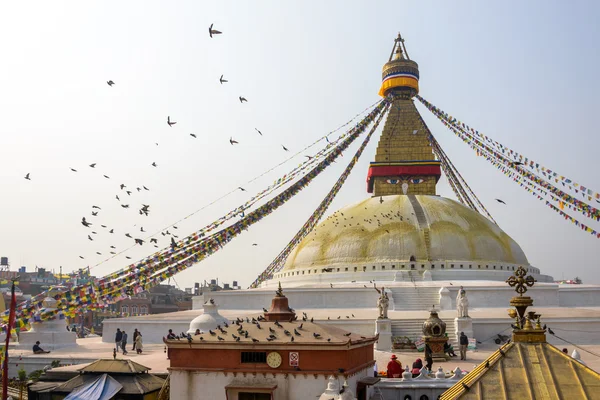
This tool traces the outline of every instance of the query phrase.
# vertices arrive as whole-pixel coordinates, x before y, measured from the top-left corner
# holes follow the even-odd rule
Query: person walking
[[[469,342],[468,337],[463,333],[465,332],[461,332],[459,339],[460,349],[461,360],[466,360],[466,356],[468,344]]]
[[[122,337],[121,344],[123,356],[127,354],[126,346],[128,337],[127,334],[123,329],[122,333]]]
[[[135,340],[134,341],[134,347],[137,353],[137,354],[141,354],[143,349],[142,335],[141,332],[138,332],[138,333]]]
[[[132,350],[136,350],[136,340],[139,333],[138,328],[134,329],[133,338],[133,345]]]
[[[122,333],[119,327],[117,329],[115,337],[115,345],[117,353],[120,347],[121,347],[122,337]]]

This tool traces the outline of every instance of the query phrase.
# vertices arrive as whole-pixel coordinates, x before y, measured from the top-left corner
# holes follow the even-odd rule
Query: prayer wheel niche
[[[426,346],[431,350],[433,361],[447,361],[448,359],[444,350],[444,346],[447,342],[448,338],[446,336],[446,323],[439,318],[437,310],[431,309],[429,318],[423,323],[422,330]]]

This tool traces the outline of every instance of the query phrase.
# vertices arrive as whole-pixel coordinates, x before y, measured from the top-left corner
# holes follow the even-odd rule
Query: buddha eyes
[[[413,184],[419,184],[423,182],[424,180],[421,178],[412,178],[407,181]],[[402,182],[400,179],[388,179],[385,181],[389,184],[398,184]]]

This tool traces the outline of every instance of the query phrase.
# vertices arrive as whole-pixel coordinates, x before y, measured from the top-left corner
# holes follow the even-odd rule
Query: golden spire
[[[536,281],[531,275],[527,276],[527,271],[520,265],[515,274],[506,280],[510,287],[514,287],[519,296],[515,296],[510,300],[510,304],[515,308],[508,310],[508,315],[516,320],[513,326],[513,342],[525,342],[530,343],[541,342],[546,343],[545,331],[541,325],[540,319],[541,315],[532,311],[526,312],[527,308],[533,305],[533,300],[528,296],[524,296],[528,289],[534,285]],[[535,326],[531,323],[535,321]]]

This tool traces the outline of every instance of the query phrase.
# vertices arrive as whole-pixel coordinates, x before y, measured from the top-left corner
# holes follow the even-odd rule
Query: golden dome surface
[[[284,273],[299,269],[317,269],[317,274],[326,268],[355,267],[361,268],[403,262],[408,263],[413,260],[419,263],[470,262],[489,265],[489,269],[507,265],[528,266],[529,262],[519,245],[496,225],[480,214],[455,201],[438,196],[418,195],[393,195],[381,197],[373,197],[338,210],[315,228],[297,247],[290,255],[280,273]]]

